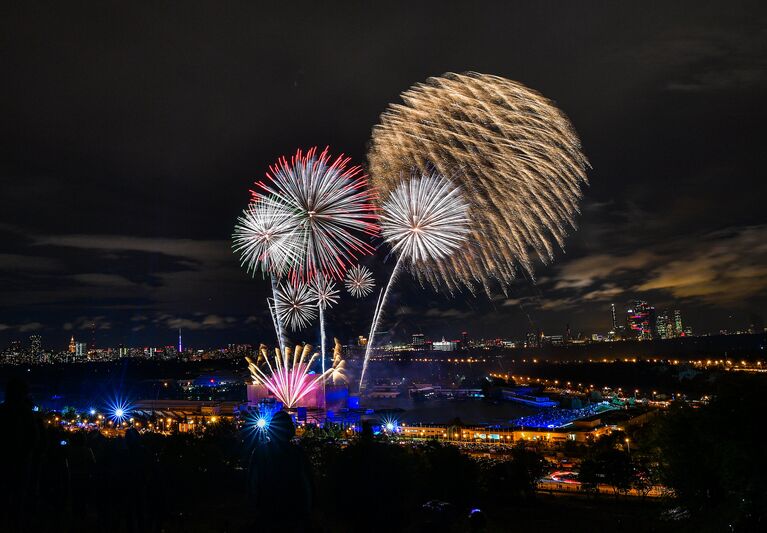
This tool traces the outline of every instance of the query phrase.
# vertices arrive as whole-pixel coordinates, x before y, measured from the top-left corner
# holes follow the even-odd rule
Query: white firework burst
[[[279,276],[284,273],[293,265],[301,262],[302,247],[300,239],[296,231],[292,212],[286,208],[285,204],[270,198],[262,198],[250,204],[243,212],[242,216],[238,217],[233,236],[233,250],[239,252],[241,265],[245,267],[246,271],[253,274],[259,269],[264,273],[268,272]]]
[[[294,284],[286,282],[279,285],[274,295],[275,310],[278,317],[282,322],[288,324],[293,331],[303,329],[317,318],[317,300],[310,286],[297,280]]]
[[[272,196],[287,206],[291,213],[296,235],[300,235],[303,252],[303,261],[293,271],[295,276],[304,281],[313,279],[319,273],[341,280],[346,269],[359,255],[372,255],[375,249],[362,239],[363,235],[374,236],[378,234],[377,217],[370,192],[367,186],[367,177],[359,166],[347,167],[350,159],[342,155],[332,161],[327,148],[317,156],[315,147],[304,153],[300,150],[288,161],[284,156],[269,170],[267,181],[256,182],[256,186],[267,195]]]
[[[310,285],[310,289],[313,296],[319,307],[320,307],[324,310],[336,304],[339,299],[339,290],[336,289],[336,285],[333,280],[322,275],[318,274],[312,281]]]
[[[367,268],[360,265],[356,265],[347,271],[345,282],[345,286],[348,292],[353,296],[357,298],[362,298],[372,293],[375,283],[371,271]]]
[[[468,205],[459,188],[440,175],[433,173],[425,176],[414,177],[399,184],[382,205],[381,231],[385,240],[396,254],[410,260],[412,264],[445,258],[466,242],[469,231]]]

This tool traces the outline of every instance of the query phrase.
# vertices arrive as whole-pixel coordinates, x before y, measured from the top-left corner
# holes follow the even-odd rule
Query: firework
[[[459,188],[452,185],[450,181],[436,174],[421,177],[415,177],[403,182],[393,190],[389,197],[382,205],[381,231],[385,241],[390,245],[393,252],[408,259],[410,263],[415,264],[445,258],[465,242],[469,229],[469,222],[467,216],[468,204],[464,199]]]
[[[336,284],[333,280],[322,275],[319,275],[312,280],[313,281],[309,284],[311,293],[318,305],[323,311],[329,307],[331,307],[337,303],[339,298],[338,297],[339,292],[336,288]]]
[[[291,211],[282,203],[273,199],[261,198],[248,206],[237,220],[233,237],[233,250],[240,253],[240,260],[247,272],[255,274],[257,270],[279,276],[284,273],[293,265],[301,261],[302,249]]]
[[[449,258],[453,252],[465,244],[469,233],[468,206],[459,188],[436,173],[420,177],[413,177],[399,185],[382,205],[381,230],[384,238],[398,258],[388,282],[376,305],[360,378],[360,388],[364,387],[364,379],[371,351],[374,345],[378,325],[391,288],[397,277],[404,259],[416,273],[431,272],[435,262]],[[436,263],[436,269],[444,270],[444,263]]]
[[[291,220],[303,250],[303,259],[292,268],[294,276],[304,281],[314,279],[318,272],[328,277],[342,279],[347,266],[351,266],[359,255],[372,255],[374,248],[359,236],[374,236],[378,234],[377,217],[371,194],[367,186],[367,177],[359,166],[348,166],[350,158],[340,155],[333,162],[327,148],[318,155],[315,147],[304,153],[300,150],[289,160],[282,156],[270,169],[266,181],[258,181],[253,195],[256,200],[268,195],[284,205],[292,213]]]
[[[475,73],[457,74],[449,73],[416,85],[401,95],[404,104],[393,104],[382,114],[380,124],[374,127],[368,159],[372,183],[381,194],[388,194],[400,185],[400,176],[409,174],[412,168],[425,175],[433,170],[444,176],[451,176],[471,201],[468,211],[470,233],[466,250],[447,258],[429,259],[435,267],[416,269],[417,277],[452,291],[465,287],[473,292],[482,287],[489,295],[497,281],[506,291],[520,269],[532,276],[534,260],[550,261],[557,246],[561,247],[568,230],[574,223],[582,188],[587,182],[585,171],[588,166],[578,138],[567,117],[546,98],[518,83],[499,77]]]
[[[330,370],[330,379],[335,386],[341,382],[345,383],[347,381],[346,370],[346,365],[341,355],[342,347],[337,338],[334,338],[335,345],[334,348],[332,362],[332,366]]]
[[[311,288],[308,284],[297,281],[293,283],[284,282],[277,287],[274,296],[274,309],[276,317],[282,322],[290,326],[293,331],[303,329],[316,319],[317,301]]]
[[[345,282],[346,290],[353,296],[357,298],[362,298],[372,293],[375,283],[371,271],[367,268],[360,265],[356,265],[347,271]]]
[[[314,391],[334,372],[336,364],[323,373],[311,375],[310,370],[314,361],[318,358],[318,354],[311,355],[311,345],[297,346],[293,349],[289,347],[282,351],[276,348],[274,357],[270,358],[266,346],[260,345],[258,362],[246,357],[251,375],[254,382],[264,385],[286,408],[295,408],[301,400]]]

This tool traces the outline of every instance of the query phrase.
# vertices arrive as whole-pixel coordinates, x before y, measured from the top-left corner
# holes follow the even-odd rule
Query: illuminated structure
[[[651,340],[655,335],[656,320],[655,313],[655,308],[649,305],[646,301],[640,300],[634,300],[629,303],[627,311],[627,326],[636,337],[640,340]]]
[[[671,320],[667,311],[662,311],[657,314],[656,323],[656,329],[658,338],[663,339],[670,339],[676,336],[674,328],[674,325]]]
[[[673,311],[674,323],[674,330],[675,336],[685,336],[686,334],[683,324],[682,320],[681,311],[677,309]]]
[[[87,354],[87,343],[77,342],[75,345],[75,356],[78,357],[85,357]]]
[[[70,342],[69,344],[68,351],[71,355],[76,353],[77,346],[76,348],[76,342],[74,336],[71,336]]]
[[[424,334],[418,333],[412,335],[412,339],[411,346],[415,349],[425,349],[426,345],[426,338]]]
[[[449,352],[456,351],[458,347],[458,343],[455,341],[446,341],[443,336],[442,341],[435,341],[432,346],[434,350],[438,351],[442,351]]]

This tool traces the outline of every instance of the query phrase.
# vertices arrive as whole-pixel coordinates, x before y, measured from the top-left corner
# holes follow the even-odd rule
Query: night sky
[[[607,331],[611,301],[622,310],[627,300],[639,296],[661,309],[679,308],[695,331],[743,328],[767,315],[767,189],[764,172],[767,72],[767,6],[762,2],[563,2],[431,3],[351,2],[342,11],[325,4],[182,2],[157,5],[129,2],[18,2],[0,12],[0,200],[0,346],[41,333],[45,347],[63,347],[72,334],[89,341],[88,324],[96,323],[98,345],[171,344],[180,326],[188,344],[211,346],[273,339],[265,303],[269,283],[247,276],[230,250],[230,235],[252,184],[278,156],[302,147],[329,145],[363,165],[372,127],[385,107],[412,84],[435,74],[473,70],[518,80],[555,101],[573,121],[592,165],[579,225],[552,266],[538,268],[535,282],[522,278],[509,296],[449,298],[421,288],[407,276],[398,283],[387,322],[394,338],[406,339],[413,331],[450,338],[467,329],[472,336],[519,336],[537,327],[548,333]],[[329,314],[329,333],[345,339],[367,332],[374,298],[355,303],[348,297]],[[392,264],[381,265],[382,254],[369,263],[382,279]],[[313,328],[293,338],[314,342]]]

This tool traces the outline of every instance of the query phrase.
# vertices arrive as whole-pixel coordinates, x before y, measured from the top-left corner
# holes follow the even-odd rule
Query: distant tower
[[[657,334],[656,327],[656,315],[655,308],[649,305],[646,301],[640,300],[633,300],[629,303],[630,307],[627,311],[627,324],[632,333],[640,340],[650,340]]]
[[[615,305],[613,302],[611,305],[612,331],[616,332],[617,330],[617,321],[616,314]]]
[[[90,343],[89,350],[95,350],[96,348],[96,325],[94,320],[90,325],[91,333],[91,339]]]
[[[68,352],[74,354],[76,351],[76,342],[73,335],[71,338],[69,345]]]
[[[182,341],[181,330],[179,327],[178,332],[178,353],[181,354],[182,352]]]

